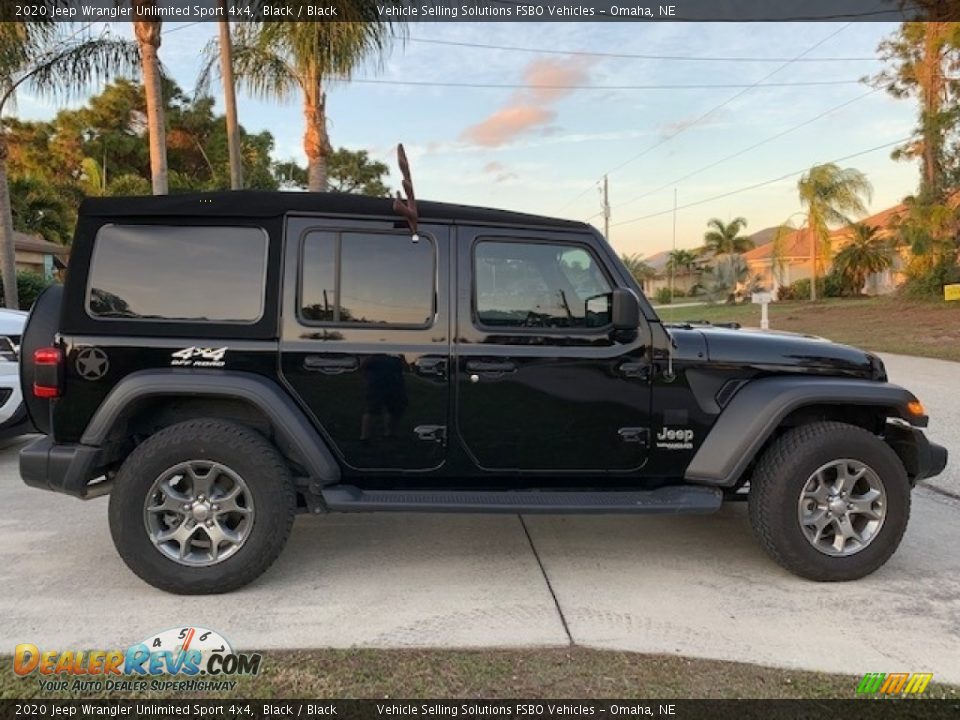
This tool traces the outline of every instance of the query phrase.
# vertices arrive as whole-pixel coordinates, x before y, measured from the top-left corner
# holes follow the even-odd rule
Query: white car
[[[0,308],[0,438],[14,435],[30,431],[30,425],[23,402],[19,374],[19,346],[28,315],[27,312]]]

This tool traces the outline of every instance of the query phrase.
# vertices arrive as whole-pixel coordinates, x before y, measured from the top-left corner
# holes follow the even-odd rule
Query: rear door
[[[419,242],[413,242],[408,232],[395,230],[393,223],[337,221],[291,217],[287,227],[283,333],[281,343],[282,374],[347,467],[359,471],[428,471],[441,467],[445,458],[449,389],[448,228],[441,225],[421,225]]]

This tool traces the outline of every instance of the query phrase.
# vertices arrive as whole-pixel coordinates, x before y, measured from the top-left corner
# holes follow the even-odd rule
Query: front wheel
[[[263,436],[244,426],[217,420],[189,420],[163,429],[142,442],[121,466],[110,498],[109,515],[111,534],[118,552],[132,571],[159,589],[181,594],[223,593],[246,585],[265,571],[281,552],[291,529],[296,505],[293,483],[283,458]]]
[[[882,566],[897,549],[907,525],[910,509],[910,485],[900,458],[883,440],[859,427],[836,422],[817,422],[794,428],[777,439],[762,456],[753,473],[750,484],[749,513],[753,528],[763,548],[783,567],[802,577],[818,581],[847,581],[864,577]]]

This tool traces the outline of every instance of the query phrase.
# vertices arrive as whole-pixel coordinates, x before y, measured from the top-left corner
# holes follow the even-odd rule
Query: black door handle
[[[515,372],[517,368],[516,364],[511,361],[486,361],[475,360],[466,362],[466,367],[467,371],[476,373],[496,375]]]
[[[414,364],[415,369],[418,374],[424,376],[445,376],[447,369],[447,359],[442,357],[420,357]]]
[[[330,357],[311,355],[304,358],[303,364],[304,370],[319,372],[331,375],[356,371],[359,367],[359,361],[354,357]]]

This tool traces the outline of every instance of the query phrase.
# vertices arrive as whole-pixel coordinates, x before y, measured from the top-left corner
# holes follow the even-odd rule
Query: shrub
[[[661,305],[665,304],[669,304],[671,301],[671,293],[670,288],[666,287],[661,287],[656,291],[655,296],[656,303]]]
[[[28,310],[33,304],[41,292],[53,283],[46,279],[41,275],[35,272],[22,270],[17,272],[18,302],[21,310]],[[2,298],[3,291],[2,280],[0,280],[0,298]]]
[[[941,299],[943,295],[943,285],[960,282],[960,267],[946,260],[935,265],[926,272],[911,274],[901,288],[901,293],[907,297],[915,299]]]
[[[825,277],[817,277],[817,298],[832,297],[839,297],[845,293],[842,278],[832,272]],[[810,296],[810,278],[796,281],[788,286],[781,286],[778,295],[778,300],[808,300]]]

